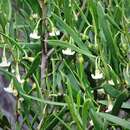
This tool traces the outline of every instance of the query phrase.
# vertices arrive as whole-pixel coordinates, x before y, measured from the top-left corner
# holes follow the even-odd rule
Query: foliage
[[[0,101],[1,115],[0,120],[0,127],[4,129],[8,129],[12,126],[12,129],[47,130],[57,129],[70,130],[91,130],[89,129],[98,130],[115,129],[125,130],[130,129],[130,113],[129,91],[130,83],[130,49],[129,45],[130,41],[130,34],[129,30],[130,26],[130,4],[129,0],[47,0],[6,0],[0,0],[0,49],[1,56],[0,71],[1,77],[5,78],[12,90],[11,94],[17,104],[15,109],[11,108],[13,106],[6,103],[5,99],[2,97]],[[2,90],[7,93],[3,81],[0,81]],[[7,105],[12,110],[5,109],[3,106],[3,101]],[[15,102],[7,96],[7,102]],[[68,48],[70,49],[67,56],[64,52]],[[16,124],[12,121],[8,121],[11,117],[11,120],[16,119]],[[15,114],[11,114],[13,110]]]

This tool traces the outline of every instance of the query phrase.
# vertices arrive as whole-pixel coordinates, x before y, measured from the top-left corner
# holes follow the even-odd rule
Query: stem
[[[48,41],[47,43],[48,37],[47,26],[48,22],[46,18],[47,16],[47,6],[44,2],[46,1],[42,0],[38,0],[39,4],[41,8],[42,13],[41,20],[42,18],[41,28],[42,26],[41,34],[42,32],[41,43],[42,50],[41,65],[41,88],[44,90],[46,90],[45,78],[47,66],[47,64],[48,60],[47,62],[48,57],[47,55]]]

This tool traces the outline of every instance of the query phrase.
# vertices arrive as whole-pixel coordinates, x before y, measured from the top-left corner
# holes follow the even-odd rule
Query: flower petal
[[[98,73],[98,74],[93,75],[95,74],[91,74],[91,77],[94,79],[99,79],[103,78],[103,74],[102,73]]]
[[[111,103],[109,106],[108,104],[108,109],[104,112],[110,112],[112,110],[113,106]]]
[[[62,50],[62,53],[65,55],[74,55],[75,53],[75,51],[73,51],[69,48],[68,48],[64,50]]]
[[[4,61],[0,63],[0,67],[9,67],[11,63],[9,62],[4,62]]]
[[[56,36],[60,35],[60,31],[55,28],[51,30],[53,31],[51,32],[49,32],[49,36]]]
[[[113,81],[114,80],[108,80],[108,83],[111,85],[115,85]]]
[[[8,88],[4,88],[5,91],[9,93],[13,93],[13,89],[10,87],[6,87]]]
[[[37,32],[34,31],[33,33],[30,33],[30,38],[35,39],[39,39],[40,37]]]

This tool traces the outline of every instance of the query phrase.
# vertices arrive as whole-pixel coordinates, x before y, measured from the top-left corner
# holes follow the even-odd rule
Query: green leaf
[[[83,47],[80,45],[83,45],[83,43],[81,39],[80,40],[80,35],[76,32],[67,24],[58,16],[55,14],[53,14],[54,19],[58,22],[65,31],[72,37],[77,44],[77,45]]]
[[[27,75],[25,76],[25,80],[26,79],[35,72],[38,67],[39,69],[40,59],[41,52],[37,54],[29,69]]]
[[[77,2],[78,1],[74,1],[75,4],[81,15],[83,20],[81,20],[89,25],[90,25],[90,24],[87,19],[87,18],[82,9],[81,7],[80,9],[80,7]]]
[[[72,94],[72,90],[69,82],[69,80],[67,86],[68,88],[69,96],[66,96],[66,101],[71,114],[73,119],[76,123],[78,127],[79,130],[82,130],[83,126],[83,123],[79,113],[76,107],[76,103],[75,105]]]
[[[68,130],[72,130],[71,129],[67,123],[66,123],[59,117],[55,114],[53,115],[65,126]],[[64,112],[64,114],[65,114],[65,113]],[[49,128],[49,130],[50,130],[50,129]]]
[[[95,56],[94,56],[88,52],[84,50],[79,48],[72,44],[70,44],[66,42],[58,40],[48,40],[49,45],[55,46],[59,46],[65,48],[69,48],[81,54],[83,54],[89,57],[90,58],[95,58]]]
[[[89,53],[87,54],[91,55],[91,53],[88,49],[87,47],[82,41],[79,34],[75,31],[68,25],[58,16],[55,14],[53,14],[54,19],[58,22],[61,26],[73,39],[77,44],[78,47],[83,50],[87,52],[85,53]]]
[[[6,26],[8,22],[9,22],[11,18],[12,10],[11,1],[10,0],[6,0],[6,2],[3,0],[1,0],[0,5],[0,24],[2,27],[4,34],[6,30]]]
[[[128,102],[124,102],[121,107],[122,108],[126,109],[130,109],[130,103]],[[108,105],[108,101],[106,100],[99,100],[98,103],[99,103],[106,106]]]
[[[89,110],[91,106],[90,103],[91,105],[91,101],[92,100],[88,99],[84,102],[82,110],[82,116],[83,126],[84,130],[86,128],[86,124],[88,124],[88,123],[89,119],[88,121],[89,117]]]
[[[11,44],[17,47],[20,51],[24,53],[24,49],[19,45],[19,43],[9,36],[8,36],[5,34],[1,32],[0,33],[2,35],[10,41],[10,45]]]
[[[90,112],[92,120],[93,120],[94,126],[95,129],[93,130],[107,130],[105,129],[104,129],[104,125],[102,120],[101,119],[97,114],[92,108],[90,108]]]
[[[16,78],[15,75],[14,75],[8,71],[6,70],[4,69],[6,68],[1,68],[0,66],[0,71],[4,73],[6,75],[11,77],[12,78]]]
[[[128,93],[125,89],[117,98],[115,102],[112,110],[112,114],[114,115],[118,115],[118,114],[123,103],[128,97]]]
[[[67,106],[67,104],[65,103],[57,102],[46,100],[32,96],[28,95],[21,91],[18,92],[24,97],[28,99],[32,99],[32,100],[40,102],[46,104],[57,106]]]
[[[98,14],[97,9],[97,4],[96,0],[88,0],[88,7],[92,16],[95,28],[99,28],[98,27],[98,15],[97,12]],[[98,30],[99,29],[97,29],[97,30]]]
[[[111,85],[109,84],[104,84],[103,87],[106,93],[110,95],[112,97],[116,97],[122,92],[119,91]]]
[[[107,120],[120,126],[129,130],[130,130],[130,122],[126,120],[120,118],[106,113],[99,112],[96,114],[103,118]]]
[[[114,19],[107,14],[106,13],[106,17],[111,24],[116,28],[121,31],[120,27],[119,26],[114,20]]]
[[[36,50],[34,49],[40,50],[41,48],[41,44],[38,42],[24,43],[26,42],[20,42],[19,46],[20,45],[23,49],[27,49]]]
[[[41,128],[44,130],[50,130],[54,128],[57,124],[59,121],[69,130],[70,130],[69,126],[60,118],[64,118],[63,117],[65,113],[65,107],[63,107],[59,112],[55,113],[52,114],[47,116],[47,120],[46,118]]]

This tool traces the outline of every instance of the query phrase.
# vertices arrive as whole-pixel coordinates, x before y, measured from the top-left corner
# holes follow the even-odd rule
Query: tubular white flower
[[[31,33],[30,34],[30,38],[35,39],[40,39],[40,36],[38,34],[38,27],[41,20],[40,18],[37,22],[36,27],[35,27],[33,32]]]
[[[108,83],[111,85],[115,85],[115,82],[114,84],[113,80],[108,80]]]
[[[115,84],[113,80],[108,80],[108,84],[112,85],[116,85]],[[116,80],[116,83],[119,84],[119,80]]]
[[[13,88],[9,86],[10,87],[4,88],[5,91],[9,93],[13,93]]]
[[[24,100],[25,99],[21,97],[20,99],[19,97],[17,104],[17,108],[20,109],[21,108],[21,104]]]
[[[110,112],[112,110],[113,106],[114,105],[110,104],[109,103],[108,108],[105,112]]]
[[[109,95],[107,95],[108,101],[108,107],[106,111],[104,112],[108,112],[112,111],[113,107],[112,101]]]
[[[4,45],[3,51],[2,62],[0,63],[0,67],[9,67],[11,63],[7,61],[6,54],[5,55],[6,49],[5,51],[6,45]]]
[[[103,77],[103,73],[99,71],[101,70],[97,69],[96,68],[95,74],[91,74],[91,77],[94,79],[102,79]]]
[[[11,63],[9,62],[2,62],[1,64],[0,62],[0,67],[9,67]]]
[[[49,32],[49,36],[56,36],[60,35],[60,31],[55,28],[51,30],[53,31],[51,32]]]
[[[90,126],[93,126],[94,124],[92,120],[90,120],[89,124],[90,122]]]
[[[20,75],[17,75],[16,77],[18,82],[22,84],[24,83],[24,80],[20,78]]]
[[[37,31],[32,32],[34,33],[30,33],[30,38],[35,39],[39,39],[41,37],[39,36]]]
[[[18,94],[17,90],[13,88],[13,81],[12,79],[8,87],[3,89],[5,90],[3,91],[7,91],[5,92],[10,93],[14,95],[15,96],[19,95]]]
[[[33,13],[35,14],[32,14],[32,18],[37,19],[38,18],[38,14],[37,13]]]
[[[17,62],[16,64],[16,78],[19,83],[22,84],[24,83],[24,79],[21,79],[19,71],[19,67]]]
[[[91,77],[94,79],[102,79],[103,77],[103,73],[100,71],[98,66],[100,66],[100,61],[99,57],[97,57],[95,63],[95,74],[91,74]]]
[[[74,55],[75,53],[75,51],[73,51],[69,48],[68,48],[64,50],[62,50],[62,53],[65,55]]]
[[[6,57],[2,57],[2,62],[0,63],[0,67],[9,67],[11,63],[7,61]]]

